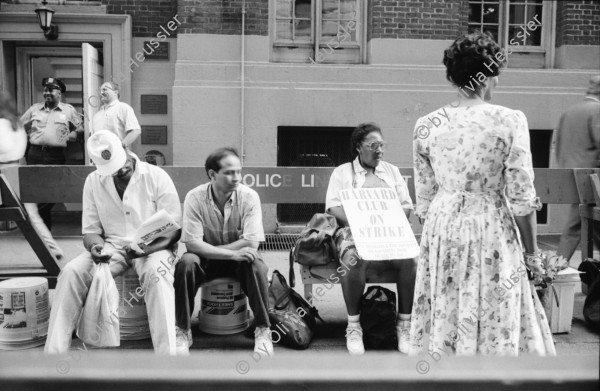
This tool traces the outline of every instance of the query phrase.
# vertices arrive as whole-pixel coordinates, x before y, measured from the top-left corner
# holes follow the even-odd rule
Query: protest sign
[[[396,193],[392,188],[363,188],[361,189],[348,189],[339,191],[345,213],[348,219],[358,254],[362,259],[370,261],[413,258],[419,254],[419,247]]]

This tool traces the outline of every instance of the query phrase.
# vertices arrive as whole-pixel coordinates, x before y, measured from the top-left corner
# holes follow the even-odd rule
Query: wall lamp
[[[47,1],[45,0],[35,9],[35,13],[37,14],[41,28],[44,32],[45,37],[50,40],[54,40],[58,38],[58,26],[51,24],[52,18],[55,11],[47,6]]]

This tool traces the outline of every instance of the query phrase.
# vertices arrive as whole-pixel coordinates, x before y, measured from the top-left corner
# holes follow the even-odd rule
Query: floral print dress
[[[518,355],[521,351],[551,356],[556,354],[547,318],[533,287],[527,277],[520,238],[513,216],[524,216],[541,207],[535,193],[527,120],[522,112],[491,104],[481,104],[468,107],[444,108],[445,117],[436,112],[419,119],[415,127],[414,149],[416,199],[416,214],[425,220],[421,240],[411,324],[411,355],[422,351],[429,334],[429,353],[468,355],[478,354],[497,355]]]

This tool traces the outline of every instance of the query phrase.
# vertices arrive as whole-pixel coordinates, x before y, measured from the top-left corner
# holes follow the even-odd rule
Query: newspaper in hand
[[[163,209],[161,209],[141,224],[136,233],[131,243],[131,248],[136,251],[143,252],[140,245],[149,243],[158,238],[181,228],[179,224]]]

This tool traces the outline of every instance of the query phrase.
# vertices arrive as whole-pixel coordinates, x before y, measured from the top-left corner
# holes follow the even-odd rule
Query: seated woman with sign
[[[341,262],[347,268],[340,275],[343,294],[348,313],[348,326],[346,330],[347,347],[350,354],[359,355],[364,353],[362,330],[360,323],[360,303],[366,284],[366,262],[358,255],[346,215],[339,194],[340,190],[356,188],[390,188],[395,189],[407,218],[413,207],[407,186],[397,167],[382,161],[385,145],[380,127],[372,123],[357,125],[351,136],[351,153],[355,159],[336,168],[330,177],[326,199],[326,211],[337,218],[340,228],[334,236]],[[408,353],[410,324],[416,271],[416,259],[405,259],[403,260],[391,260],[393,267],[397,270],[398,310],[399,316],[397,321],[398,349],[404,353]]]

